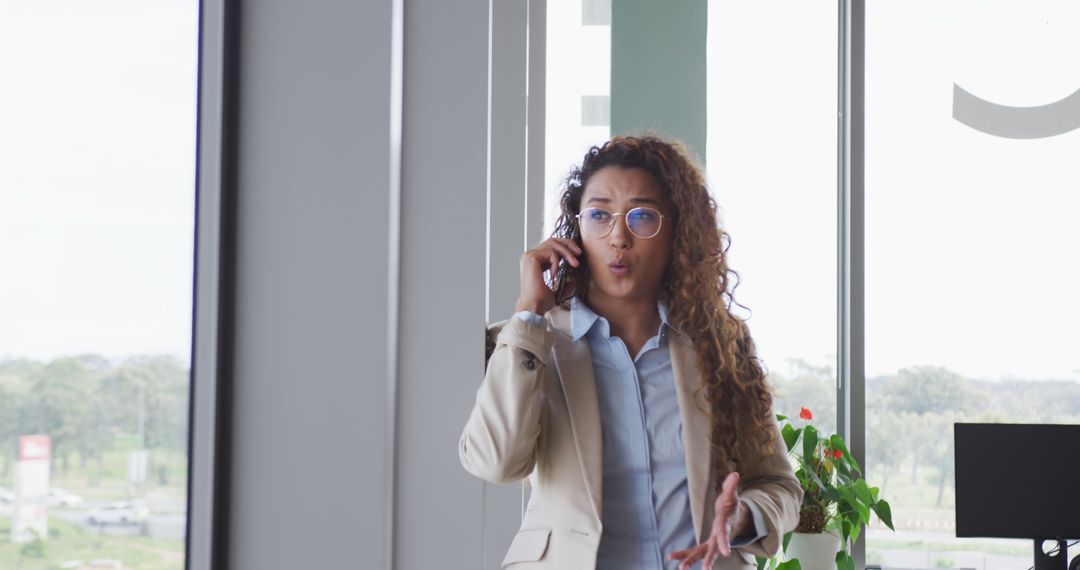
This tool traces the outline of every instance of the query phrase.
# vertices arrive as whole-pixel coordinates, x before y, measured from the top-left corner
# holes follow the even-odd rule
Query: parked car
[[[142,501],[124,501],[107,504],[90,510],[87,519],[90,525],[121,524],[140,524],[147,520],[149,513],[148,507]]]
[[[60,488],[49,488],[47,501],[49,506],[54,507],[77,507],[82,505],[83,501],[82,497]]]

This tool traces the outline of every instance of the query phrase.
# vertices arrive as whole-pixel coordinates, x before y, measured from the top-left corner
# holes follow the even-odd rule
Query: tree
[[[72,449],[85,450],[88,445],[102,445],[96,439],[100,408],[97,372],[87,369],[80,357],[65,357],[54,360],[36,372],[30,379],[31,388],[23,423],[25,431],[46,434],[52,438],[52,456],[61,458],[61,469],[66,473],[69,468],[69,457]]]
[[[869,435],[867,442],[867,461],[868,479],[879,481],[882,489],[886,487],[890,475],[899,469],[910,448],[909,442],[912,431],[902,415],[887,410],[869,411],[866,418]]]
[[[917,414],[954,412],[961,413],[976,410],[986,405],[986,397],[972,385],[970,381],[943,367],[922,366],[901,369],[896,378],[885,380],[883,388],[890,408],[900,412],[908,411]]]
[[[20,433],[20,420],[23,412],[26,389],[24,381],[17,376],[7,373],[0,364],[0,456],[2,456],[2,467],[0,467],[0,477],[6,480],[10,475],[17,444],[17,438]]]

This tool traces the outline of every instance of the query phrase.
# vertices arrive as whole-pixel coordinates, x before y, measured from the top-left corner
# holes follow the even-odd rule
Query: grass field
[[[50,508],[49,539],[35,543],[15,544],[10,542],[10,516],[0,517],[0,569],[57,569],[75,561],[106,560],[120,560],[124,569],[157,570],[180,570],[184,568],[184,541],[180,539],[165,539],[145,537],[134,534],[102,534],[95,529],[65,520]],[[89,504],[130,499],[137,497],[146,498],[153,514],[182,514],[186,508],[187,460],[185,452],[150,449],[148,480],[141,486],[128,481],[128,456],[136,448],[135,437],[121,434],[116,437],[113,447],[104,454],[100,465],[94,460],[83,462],[76,452],[69,456],[68,470],[64,470],[61,458],[54,456],[50,471],[50,486],[64,489],[80,496]],[[0,485],[13,488],[10,474]]]
[[[137,536],[113,536],[102,534],[54,517],[49,518],[49,540],[20,544],[10,543],[10,522],[8,518],[0,519],[0,568],[15,570],[52,570],[61,568],[63,564],[80,560],[87,564],[90,560],[108,559],[122,561],[124,569],[155,570],[182,570],[184,566],[184,541],[155,539]]]

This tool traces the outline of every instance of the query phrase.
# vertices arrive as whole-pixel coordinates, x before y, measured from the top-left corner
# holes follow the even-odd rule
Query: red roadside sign
[[[20,436],[18,448],[18,461],[48,460],[50,456],[51,440],[49,435],[28,435],[26,436]]]

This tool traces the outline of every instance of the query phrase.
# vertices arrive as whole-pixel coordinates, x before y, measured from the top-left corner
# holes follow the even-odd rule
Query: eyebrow
[[[659,201],[650,198],[642,197],[635,197],[630,199],[631,203],[639,204],[644,203],[660,206]],[[601,197],[592,197],[586,203],[592,203],[594,202],[607,204],[611,202],[611,198]]]

